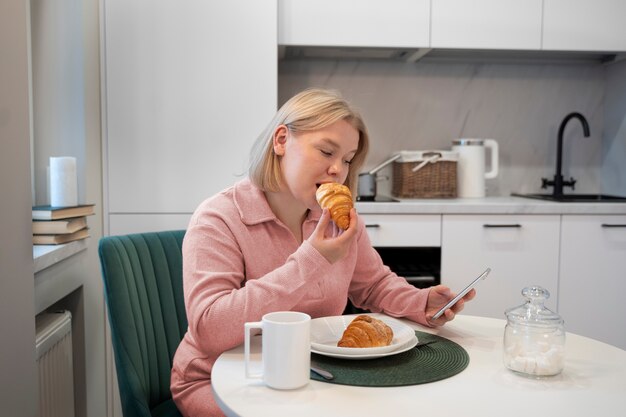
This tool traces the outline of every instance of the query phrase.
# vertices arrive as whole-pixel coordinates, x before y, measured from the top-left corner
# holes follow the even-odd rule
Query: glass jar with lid
[[[524,376],[539,377],[546,377],[559,374],[563,370],[565,353],[565,338],[564,321],[558,314],[546,308],[544,304],[550,295],[546,289],[536,286],[522,289],[522,295],[527,299],[524,304],[506,310],[507,323],[505,327],[503,357],[505,366],[509,369]]]

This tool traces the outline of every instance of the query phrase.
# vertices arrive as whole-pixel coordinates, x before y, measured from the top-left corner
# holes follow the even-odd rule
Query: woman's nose
[[[337,175],[339,172],[339,170],[338,165],[336,161],[333,161],[330,165],[328,169],[329,174],[333,175]]]
[[[337,177],[341,176],[346,168],[341,160],[336,160],[331,164],[328,171],[330,175]]]

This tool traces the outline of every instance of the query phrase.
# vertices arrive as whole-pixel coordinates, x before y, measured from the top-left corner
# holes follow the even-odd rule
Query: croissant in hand
[[[324,183],[317,189],[316,198],[321,207],[329,209],[332,219],[338,227],[344,230],[348,229],[350,221],[350,211],[353,205],[352,195],[349,188],[338,183]]]
[[[387,324],[380,320],[367,315],[359,315],[348,325],[337,345],[339,347],[344,347],[363,348],[387,346],[391,344],[393,337],[393,331]]]

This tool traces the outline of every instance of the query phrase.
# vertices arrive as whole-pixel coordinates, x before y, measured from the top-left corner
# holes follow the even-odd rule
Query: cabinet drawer
[[[384,214],[380,215],[370,214],[365,215],[361,214],[360,217],[365,223],[368,234],[374,247],[439,247],[441,244],[441,215],[388,215]]]

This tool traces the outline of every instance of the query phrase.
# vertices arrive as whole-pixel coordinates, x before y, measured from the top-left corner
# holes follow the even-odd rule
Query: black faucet
[[[566,116],[561,123],[558,133],[557,151],[556,172],[553,181],[550,181],[546,178],[542,178],[542,188],[544,189],[549,186],[553,186],[553,194],[555,197],[559,197],[563,195],[563,187],[568,186],[574,189],[576,181],[573,177],[566,181],[564,180],[562,174],[562,151],[563,135],[566,124],[573,118],[579,119],[582,125],[585,138],[590,136],[589,126],[585,117],[581,114],[577,112],[573,112]]]

